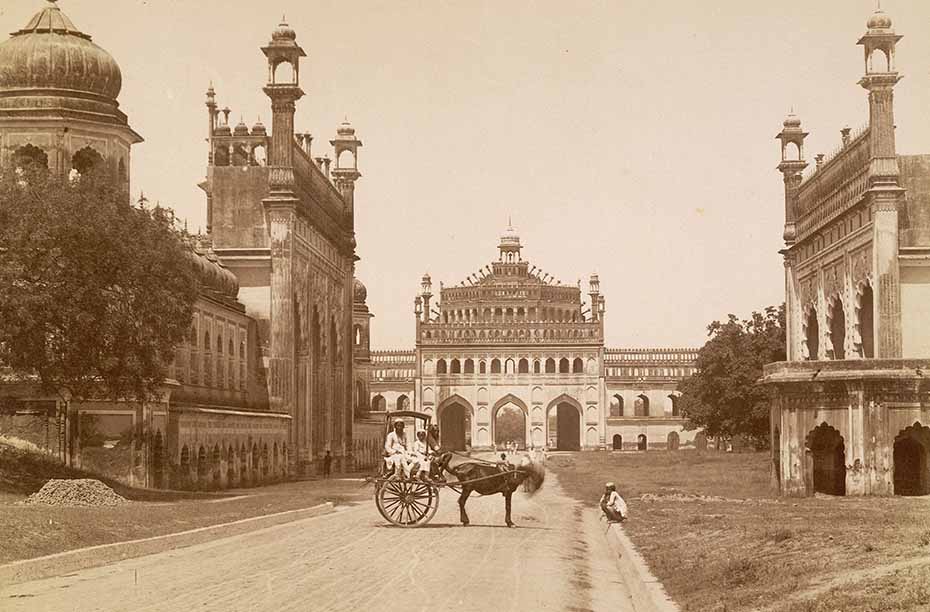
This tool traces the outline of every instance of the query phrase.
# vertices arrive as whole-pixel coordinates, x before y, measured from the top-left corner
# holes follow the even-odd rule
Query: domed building
[[[142,142],[142,137],[130,127],[126,116],[119,108],[118,98],[122,84],[121,70],[114,58],[77,27],[58,5],[57,0],[47,0],[46,5],[8,39],[0,44],[0,166],[39,164],[59,173],[84,172],[95,166],[103,165],[128,182],[132,145]]]
[[[57,397],[42,396],[32,383],[0,384],[2,393],[23,402],[23,410],[0,421],[2,431],[31,441],[76,467],[82,467],[134,485],[175,488],[220,488],[250,485],[281,479],[288,473],[290,415],[270,410],[261,348],[259,323],[239,300],[240,279],[220,261],[209,236],[191,236],[188,259],[201,281],[187,340],[176,347],[161,400],[143,404],[107,401],[63,404]],[[122,75],[114,58],[74,25],[55,0],[50,0],[28,23],[0,45],[0,161],[5,167],[38,165],[63,175],[103,166],[128,183],[131,146],[142,141],[118,106]],[[235,128],[236,135],[249,137],[249,128],[242,122]],[[260,123],[252,132],[265,133]]]

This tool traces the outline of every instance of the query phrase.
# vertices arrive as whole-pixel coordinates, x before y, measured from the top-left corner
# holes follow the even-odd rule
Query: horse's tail
[[[519,468],[525,475],[525,491],[530,495],[534,494],[543,486],[545,479],[545,465],[541,462],[537,461],[527,456],[521,463]]]

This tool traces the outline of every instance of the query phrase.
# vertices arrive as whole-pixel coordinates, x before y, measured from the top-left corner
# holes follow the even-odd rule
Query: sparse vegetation
[[[925,610],[930,598],[930,498],[867,498],[818,496],[814,498],[773,498],[769,486],[770,456],[766,453],[703,453],[690,452],[588,453],[551,457],[549,462],[567,493],[594,508],[605,481],[615,481],[630,507],[631,517],[623,526],[682,611],[758,610],[767,612],[906,611]]]

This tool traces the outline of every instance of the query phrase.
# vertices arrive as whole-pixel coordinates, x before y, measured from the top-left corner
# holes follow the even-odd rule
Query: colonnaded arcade
[[[896,154],[893,92],[901,77],[895,64],[895,47],[902,37],[895,32],[891,18],[880,10],[868,19],[866,32],[857,43],[863,47],[865,74],[858,83],[868,92],[869,122],[856,132],[844,127],[840,146],[832,156],[816,155],[814,167],[805,175],[804,133],[799,118],[789,115],[778,135],[785,189],[785,258],[788,362],[766,365],[764,380],[776,390],[771,412],[774,484],[781,493],[789,495],[832,494],[873,495],[930,494],[930,387],[925,378],[930,370],[930,170],[930,155],[900,155]]]
[[[586,303],[580,286],[564,285],[523,259],[520,239],[511,227],[500,239],[498,258],[455,287],[441,287],[435,303],[431,276],[423,276],[420,294],[415,298],[416,338],[414,350],[370,351],[371,314],[366,305],[367,291],[358,280],[355,285],[354,336],[356,356],[355,399],[358,410],[378,412],[413,408],[434,416],[439,424],[444,447],[484,449],[514,441],[520,448],[537,447],[564,450],[676,448],[707,442],[699,432],[685,430],[678,406],[677,381],[693,372],[697,349],[611,349],[604,346],[606,303],[596,274],[590,277]]]

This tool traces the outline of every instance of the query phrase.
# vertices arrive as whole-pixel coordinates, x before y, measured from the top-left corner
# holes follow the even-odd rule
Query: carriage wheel
[[[414,527],[429,522],[438,509],[439,493],[437,486],[421,482],[405,480],[389,480],[382,483],[380,487],[376,489],[376,505],[382,516],[392,524],[403,527]]]

